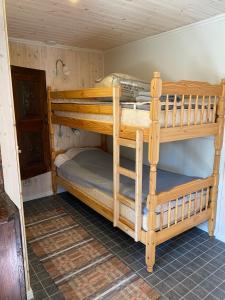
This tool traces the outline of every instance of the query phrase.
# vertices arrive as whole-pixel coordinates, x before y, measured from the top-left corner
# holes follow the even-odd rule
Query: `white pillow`
[[[99,148],[89,147],[84,147],[82,148],[78,147],[76,148],[72,148],[66,151],[65,153],[57,155],[57,156],[54,162],[55,166],[59,168],[59,167],[67,161],[70,160],[80,153],[84,151],[93,150],[99,150]]]
[[[150,83],[146,83],[146,82],[136,77],[125,74],[119,73],[112,73],[102,78],[96,80],[96,86],[103,87],[110,87],[114,85],[120,84],[120,83],[132,85],[142,85],[146,86],[146,84],[148,89],[149,89]]]
[[[58,168],[67,161],[69,160],[65,153],[57,155],[57,157],[55,159],[54,163],[57,168]]]

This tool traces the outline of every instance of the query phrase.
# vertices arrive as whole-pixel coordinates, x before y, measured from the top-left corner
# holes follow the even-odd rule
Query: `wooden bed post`
[[[150,110],[150,116],[151,122],[149,137],[149,153],[150,171],[149,194],[147,199],[148,217],[148,231],[146,237],[146,258],[147,270],[152,273],[155,260],[156,240],[155,225],[155,209],[157,205],[156,184],[157,170],[157,166],[159,159],[160,135],[160,124],[159,119],[160,109],[160,101],[162,86],[162,82],[159,72],[154,72],[152,81],[151,82],[151,96],[152,98]]]
[[[55,157],[54,140],[54,128],[52,124],[52,118],[51,101],[51,96],[50,98],[51,89],[52,88],[48,87],[47,96],[48,94],[48,114],[49,132],[50,143],[51,159],[51,170],[52,186],[53,194],[56,194],[57,190],[56,175],[56,168],[54,164]]]
[[[217,113],[217,118],[216,122],[217,122],[219,127],[217,135],[215,137],[215,148],[214,165],[213,170],[214,182],[211,193],[211,206],[212,212],[211,217],[208,222],[208,231],[210,236],[213,236],[215,227],[217,202],[218,189],[219,177],[219,171],[220,161],[221,151],[223,143],[224,123],[224,115],[225,87],[225,79],[223,79],[221,83],[222,87],[222,94],[219,99]]]
[[[114,86],[113,89],[113,191],[114,203],[113,220],[113,224],[114,226],[118,226],[119,216],[120,213],[119,208],[120,210],[119,204],[118,197],[120,186],[120,176],[118,172],[118,170],[120,163],[120,154],[118,141],[120,134],[120,121],[121,117],[120,104],[120,86]]]

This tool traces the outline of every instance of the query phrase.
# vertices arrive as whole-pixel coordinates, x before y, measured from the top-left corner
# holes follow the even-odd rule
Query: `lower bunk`
[[[161,243],[180,233],[193,227],[211,218],[211,209],[210,205],[211,189],[213,185],[213,177],[202,179],[174,173],[163,170],[157,170],[157,204],[155,208],[155,224],[154,228],[149,228],[149,212],[147,206],[147,199],[149,192],[149,166],[143,165],[143,172],[142,201],[142,213],[141,217],[142,223],[141,238],[141,242],[147,245],[148,241],[148,234],[152,229],[156,234],[156,245]],[[79,149],[75,148],[57,156],[55,161],[56,171],[56,184],[61,186],[105,217],[111,221],[113,220],[113,159],[112,155],[97,148],[87,148]],[[134,238],[135,216],[135,201],[127,203],[125,202],[120,204],[120,228]],[[120,186],[120,193],[130,199],[134,199],[135,185],[133,179],[121,175]],[[125,158],[121,158],[121,165],[131,170],[135,169],[135,163],[131,160]]]

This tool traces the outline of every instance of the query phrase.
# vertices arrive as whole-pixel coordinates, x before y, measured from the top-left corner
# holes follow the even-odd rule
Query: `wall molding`
[[[225,243],[225,233],[223,232],[221,232],[215,231],[215,238]],[[208,232],[208,222],[206,222],[204,223],[199,225],[198,228],[206,232]]]
[[[48,190],[50,191],[45,192],[32,195],[32,197],[26,196],[27,197],[23,197],[23,202],[31,201],[33,200],[37,200],[37,199],[46,197],[51,196],[53,195],[53,191],[52,190]],[[60,187],[58,187],[57,190],[57,194],[61,194],[62,193],[67,192],[64,188]]]
[[[9,42],[18,43],[24,44],[32,46],[39,46],[51,48],[55,48],[67,50],[78,51],[90,52],[99,53],[103,53],[103,51],[101,50],[85,48],[81,48],[74,46],[65,45],[59,44],[50,45],[47,43],[39,41],[25,39],[12,37],[9,37]]]
[[[53,195],[53,192],[54,191],[50,190],[49,191],[41,193],[34,194],[31,196],[23,196],[23,202],[25,202],[41,198],[47,197]]]
[[[121,49],[122,48],[125,46],[130,46],[138,42],[142,42],[150,40],[159,39],[170,35],[174,33],[180,33],[189,30],[193,28],[199,27],[210,24],[225,20],[225,13],[221,14],[220,14],[201,21],[196,22],[186,25],[167,31],[151,36],[145,37],[145,38],[133,41],[120,46],[118,46],[104,51],[103,50],[104,54],[109,53],[112,51]]]

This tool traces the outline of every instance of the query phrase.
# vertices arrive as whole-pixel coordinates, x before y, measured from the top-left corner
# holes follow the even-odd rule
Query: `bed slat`
[[[177,106],[177,95],[174,95],[173,111],[172,122],[172,127],[175,127],[176,125],[176,120]]]
[[[200,120],[200,124],[202,124],[204,120],[205,106],[205,96],[203,96],[202,101],[201,115]]]
[[[196,125],[197,124],[198,116],[198,102],[199,96],[197,95],[195,99],[195,105],[194,120],[194,124]]]

